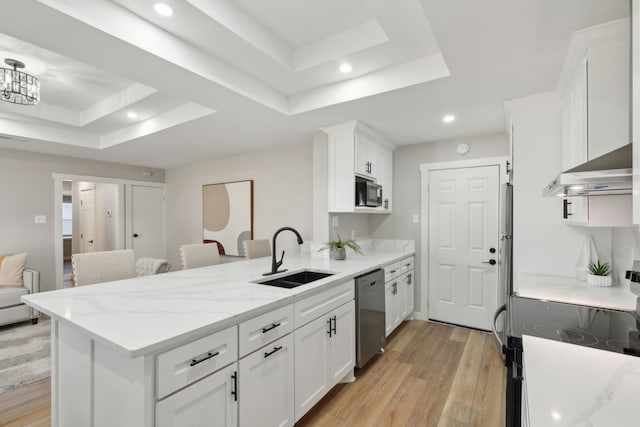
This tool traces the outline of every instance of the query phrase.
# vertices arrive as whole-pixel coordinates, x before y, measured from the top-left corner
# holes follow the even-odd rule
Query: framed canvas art
[[[203,185],[202,193],[203,197],[203,243],[217,243],[220,255],[244,256],[243,241],[253,239],[253,180]]]

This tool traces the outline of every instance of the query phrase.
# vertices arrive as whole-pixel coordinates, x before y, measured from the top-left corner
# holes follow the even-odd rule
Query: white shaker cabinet
[[[243,427],[259,427],[294,426],[294,360],[293,335],[289,334],[247,356],[239,361],[239,425]]]
[[[393,151],[396,147],[380,135],[360,122],[353,121],[331,126],[320,129],[327,134],[328,188],[328,208],[329,212],[391,213],[391,205],[393,166]],[[365,178],[383,186],[383,204],[379,207],[355,207],[355,187],[356,177]]]
[[[414,257],[412,256],[386,266],[385,267],[385,336],[389,336],[397,327],[400,323],[409,317],[414,312]]]
[[[628,144],[631,140],[629,132],[629,103],[630,89],[629,66],[629,20],[618,20],[574,33],[557,86],[557,91],[561,100],[562,152],[562,172]]]
[[[201,427],[204,419],[208,426],[233,427],[238,425],[238,412],[237,383],[238,377],[237,362],[195,383],[157,403],[156,412],[156,427]]]
[[[355,362],[355,304],[353,300],[303,326],[295,332],[295,412],[297,421],[321,399],[325,394],[343,378],[352,372]]]
[[[640,0],[632,0],[631,4],[632,20],[632,78],[632,114],[633,166],[633,223],[640,226]]]

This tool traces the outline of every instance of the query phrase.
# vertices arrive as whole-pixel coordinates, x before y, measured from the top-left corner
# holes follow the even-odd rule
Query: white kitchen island
[[[212,425],[261,425],[292,425],[339,380],[352,378],[355,357],[353,277],[412,256],[413,252],[372,253],[365,256],[352,255],[345,261],[332,261],[323,254],[288,255],[283,266],[291,271],[310,269],[336,274],[292,290],[251,283],[265,278],[261,275],[270,269],[270,257],[31,295],[24,298],[25,302],[50,316],[52,321],[52,425],[59,427],[201,425],[203,413]],[[294,358],[294,344],[303,353],[314,359]]]

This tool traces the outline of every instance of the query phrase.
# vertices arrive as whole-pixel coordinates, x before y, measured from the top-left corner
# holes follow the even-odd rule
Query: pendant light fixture
[[[24,105],[34,105],[40,102],[40,82],[36,77],[18,70],[24,68],[25,64],[19,61],[8,58],[4,62],[12,68],[0,68],[0,84],[1,98],[8,102]]]

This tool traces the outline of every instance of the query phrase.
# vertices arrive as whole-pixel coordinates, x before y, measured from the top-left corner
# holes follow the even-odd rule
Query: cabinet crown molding
[[[631,25],[630,18],[623,18],[573,32],[555,90],[561,98],[564,94],[570,80],[580,61],[586,56],[589,49],[599,46],[621,41],[625,41],[630,39]]]

